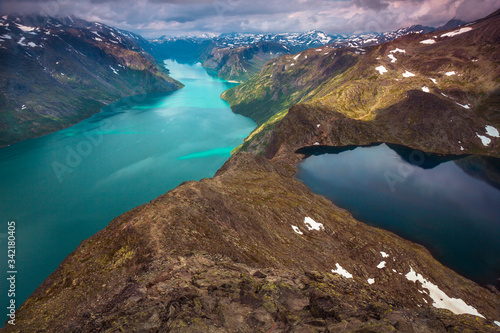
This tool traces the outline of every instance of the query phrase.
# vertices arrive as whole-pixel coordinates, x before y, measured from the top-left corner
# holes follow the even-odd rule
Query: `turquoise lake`
[[[424,245],[437,260],[466,277],[483,285],[489,284],[500,287],[500,185],[500,159],[476,156],[444,156],[430,154],[400,146],[382,144],[369,147],[321,148],[310,147],[300,151],[309,156],[299,163],[296,178],[306,184],[313,192],[324,195],[337,205],[350,211],[355,218],[371,225],[392,231],[402,237]]]
[[[42,137],[25,141],[0,149],[0,241],[4,259],[0,261],[0,268],[4,275],[7,270],[7,221],[16,221],[16,303],[17,307],[56,269],[60,262],[84,240],[103,228],[115,217],[172,189],[184,181],[212,177],[228,158],[230,154],[256,126],[251,119],[232,113],[228,104],[219,97],[221,93],[236,85],[210,75],[198,64],[189,65],[166,61],[171,76],[186,86],[175,92],[125,98],[104,108],[102,112],[67,129]],[[0,284],[0,301],[7,306],[7,280],[2,278]]]

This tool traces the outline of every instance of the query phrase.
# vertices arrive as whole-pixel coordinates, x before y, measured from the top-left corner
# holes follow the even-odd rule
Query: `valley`
[[[326,44],[285,52],[284,44],[266,40],[265,34],[227,36],[172,41],[193,52],[182,52],[188,65],[173,61],[165,63],[176,87],[185,87],[162,95],[152,94],[139,102],[130,96],[82,123],[39,139],[24,141],[0,150],[6,154],[7,175],[12,174],[18,162],[39,145],[46,149],[57,145],[62,156],[71,137],[80,143],[85,127],[102,132],[104,144],[84,161],[97,163],[71,176],[62,186],[73,192],[68,182],[88,183],[81,175],[111,164],[103,159],[119,160],[108,152],[120,147],[127,164],[105,175],[117,193],[102,192],[102,199],[124,203],[128,187],[145,192],[176,170],[213,171],[192,177],[178,176],[175,185],[158,189],[140,203],[132,202],[120,212],[107,212],[105,223],[97,227],[70,253],[16,311],[16,326],[6,325],[1,332],[72,331],[93,332],[137,331],[142,332],[272,332],[450,332],[463,331],[498,332],[500,328],[500,292],[495,284],[496,262],[496,244],[498,209],[491,207],[498,193],[498,160],[500,149],[498,106],[498,45],[500,12],[460,27],[454,21],[442,31],[430,28],[372,45],[336,45],[331,36],[317,34]],[[372,181],[382,182],[384,192],[397,185],[396,195],[414,204],[409,210],[427,207],[420,237],[432,229],[461,249],[468,264],[478,255],[486,262],[487,279],[461,274],[438,259],[440,251],[455,251],[443,241],[440,250],[425,247],[393,233],[417,233],[404,211],[390,220],[391,204],[403,207],[394,199],[382,199],[382,187]],[[464,223],[457,215],[446,221],[446,208],[451,209],[450,197],[436,199],[429,190],[437,178],[447,179],[456,204],[492,218],[473,217]],[[370,160],[364,155],[337,168],[325,162],[334,150],[338,157],[361,151],[381,153]],[[365,224],[370,201],[379,199],[390,206],[380,213],[382,225]],[[155,58],[175,47],[168,41],[148,42],[136,39]],[[415,173],[423,177],[416,179],[400,173],[416,155],[425,157]],[[430,184],[418,199],[414,189],[401,188],[405,182],[422,186],[422,180]],[[115,130],[96,128],[95,124],[109,117],[117,121]],[[333,203],[340,198],[360,202],[341,208]],[[488,238],[474,225],[479,219],[487,225]],[[221,143],[205,145],[216,132],[221,136]],[[1,182],[15,187],[21,180],[7,177]],[[445,206],[443,216],[425,200],[435,201],[436,206]],[[482,253],[467,250],[484,240]],[[237,85],[217,78],[214,74],[245,83]],[[102,185],[102,177],[90,172],[91,179]],[[206,133],[193,145],[189,136]],[[217,158],[213,168],[207,168],[207,159]],[[5,218],[23,210],[17,206]],[[391,222],[401,229],[387,231]],[[384,177],[384,172],[393,170],[393,178]],[[130,184],[118,183],[119,178],[130,180]],[[82,203],[80,209],[85,212],[90,204]],[[227,134],[238,123],[242,128]],[[198,52],[206,52],[200,64]],[[27,147],[21,154],[13,149]],[[260,38],[256,44],[245,41]],[[328,190],[317,189],[329,183]],[[220,47],[207,46],[218,41]],[[292,34],[294,43],[301,38]]]

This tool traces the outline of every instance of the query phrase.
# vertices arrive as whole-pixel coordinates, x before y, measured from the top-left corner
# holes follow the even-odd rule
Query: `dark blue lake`
[[[316,193],[324,195],[337,205],[350,211],[356,219],[381,228],[392,231],[402,237],[424,245],[439,261],[463,275],[483,285],[488,284],[499,286],[500,270],[500,160],[486,157],[470,156],[466,157],[433,155],[399,146],[382,144],[377,146],[336,148],[313,147],[301,150],[308,156],[299,164],[296,177]]]
[[[187,65],[169,61],[167,65],[171,72],[171,76],[185,84],[184,88],[171,93],[140,96],[124,99],[104,108],[102,112],[70,128],[42,137],[22,142],[0,149],[0,241],[2,257],[0,268],[3,277],[7,270],[7,221],[16,221],[16,268],[17,272],[16,304],[17,308],[79,243],[103,228],[115,217],[172,189],[184,181],[212,177],[229,157],[232,150],[256,127],[251,119],[233,113],[219,95],[236,84],[211,76],[198,64]],[[0,306],[7,306],[7,281],[4,276],[0,281]]]

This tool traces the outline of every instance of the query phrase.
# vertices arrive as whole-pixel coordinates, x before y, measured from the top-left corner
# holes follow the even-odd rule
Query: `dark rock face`
[[[438,264],[423,247],[404,240],[386,231],[370,227],[354,220],[349,213],[336,207],[324,198],[314,194],[293,178],[294,168],[283,162],[275,162],[246,153],[241,153],[229,160],[213,179],[185,183],[166,194],[117,218],[106,228],[81,244],[18,310],[16,326],[6,325],[4,332],[56,331],[61,332],[112,332],[116,331],[161,332],[267,332],[272,331],[321,332],[384,332],[399,329],[407,332],[473,330],[488,332],[496,329],[490,324],[500,316],[500,297]],[[432,300],[421,285],[408,280],[405,275],[412,269],[421,274],[449,296],[461,299],[481,313],[486,319],[468,315],[455,315],[447,310],[430,307]],[[337,263],[351,274],[352,279],[333,272]],[[309,217],[323,226],[309,230],[304,217]],[[383,269],[376,268],[382,259],[388,262]],[[382,258],[381,251],[389,256]]]

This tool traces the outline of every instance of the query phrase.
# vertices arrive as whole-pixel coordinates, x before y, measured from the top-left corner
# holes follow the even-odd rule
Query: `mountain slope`
[[[408,331],[458,331],[466,329],[494,333],[492,321],[499,318],[500,297],[463,278],[436,262],[425,249],[385,231],[362,224],[324,198],[310,192],[307,187],[293,178],[294,167],[243,152],[229,160],[213,179],[185,183],[166,194],[117,218],[106,228],[80,245],[16,312],[16,326],[7,325],[2,332],[56,331],[61,332],[167,331],[174,332],[267,332],[271,330],[306,332],[327,331],[342,332],[362,330],[368,332]],[[421,284],[412,281],[415,271],[443,291],[441,302]],[[443,307],[470,314],[455,315],[450,311],[430,306],[437,301]]]
[[[203,67],[216,71],[218,76],[224,79],[229,80],[245,81],[261,70],[265,63],[281,55],[290,53],[287,49],[279,43],[269,42],[260,42],[247,46],[243,46],[235,48],[215,48],[207,55],[202,57],[203,61],[202,63]]]
[[[384,44],[366,49],[366,53],[360,52],[355,63],[338,74],[323,73],[328,67],[328,59],[335,61],[338,53],[332,57],[332,51],[318,53],[324,62],[307,59],[298,63],[292,59],[304,59],[301,53],[295,56],[283,57],[272,63],[268,63],[260,73],[246,83],[224,93],[222,97],[229,101],[233,110],[259,120],[261,127],[245,144],[243,148],[273,156],[280,150],[283,143],[293,150],[301,145],[323,144],[328,145],[363,144],[374,142],[387,142],[401,144],[427,151],[442,153],[477,153],[499,156],[500,144],[495,132],[500,126],[498,110],[499,100],[499,75],[498,60],[500,51],[498,45],[500,17],[496,15],[468,26],[457,29],[424,35],[412,34]],[[292,107],[271,140],[271,131],[277,126],[273,114],[283,118],[289,107],[297,102],[302,104]],[[272,104],[263,103],[262,90],[265,86],[268,95],[276,97]],[[280,94],[283,85],[290,94]],[[300,123],[300,131],[296,132],[294,128]],[[260,117],[264,111],[268,115]],[[268,123],[262,123],[268,117]]]
[[[17,17],[5,16],[0,19],[0,113],[0,146],[49,133],[72,125],[100,111],[101,107],[121,97],[152,92],[172,91],[181,87],[180,83],[170,78],[165,70],[137,45],[137,40],[123,35],[117,30],[98,23],[92,23],[74,18],[57,19],[38,16]]]

